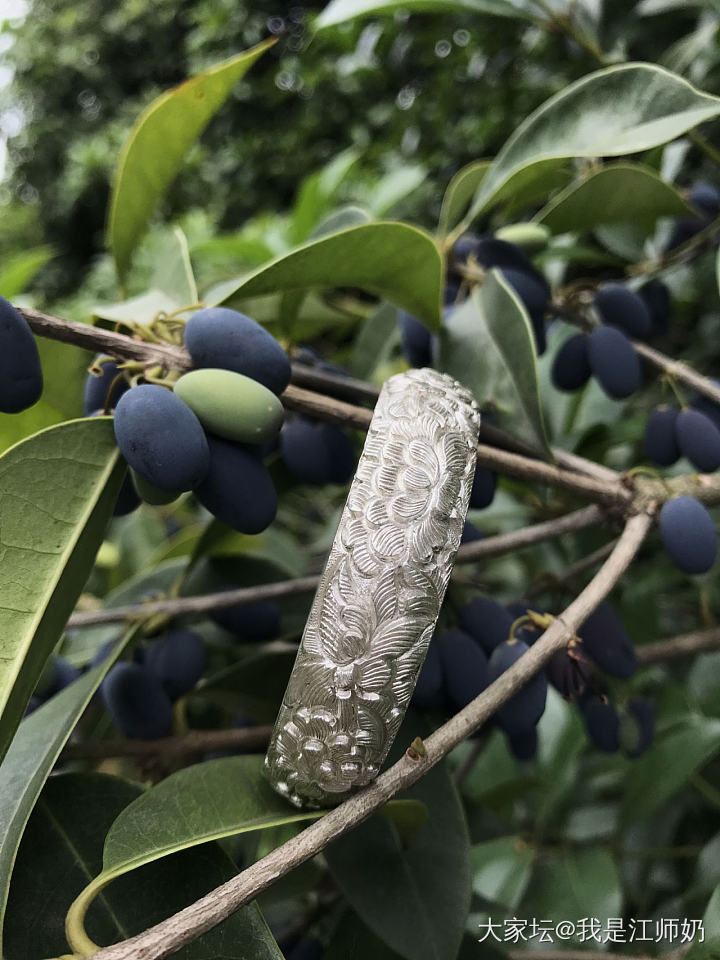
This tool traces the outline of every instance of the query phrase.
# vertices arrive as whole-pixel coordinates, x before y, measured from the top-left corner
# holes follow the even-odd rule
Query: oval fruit
[[[608,602],[603,602],[587,618],[578,632],[582,642],[583,649],[600,669],[612,676],[625,679],[633,675],[637,669],[637,658],[633,644],[625,629],[619,616]]]
[[[275,394],[256,380],[235,372],[223,369],[198,369],[185,374],[174,385],[174,394],[190,407],[206,429],[215,435],[234,442],[262,444],[277,435],[283,420],[283,407]]]
[[[18,413],[35,404],[41,395],[43,387],[43,378],[37,346],[31,330],[23,316],[4,298],[0,296],[0,411],[6,413]]]
[[[717,553],[717,536],[712,518],[703,505],[693,497],[686,495],[669,500],[663,505],[659,517],[659,531],[664,548],[675,565],[682,571],[688,574],[699,574],[707,572],[714,564]]]
[[[677,440],[676,431],[676,423],[679,411],[672,407],[656,407],[650,414],[647,422],[644,441],[646,454],[650,460],[659,466],[667,467],[672,465],[680,458],[680,451]]]
[[[497,711],[497,722],[507,734],[514,736],[527,731],[537,724],[545,709],[547,690],[547,681],[544,673],[537,673]],[[488,682],[492,683],[515,663],[529,650],[528,644],[521,640],[511,640],[503,643],[496,647],[489,659]]]
[[[120,398],[114,415],[114,430],[119,449],[130,466],[153,486],[169,491],[181,491],[193,489],[206,475],[209,464],[209,451],[202,425],[191,409],[174,393],[160,385],[144,384],[131,389]]]
[[[631,337],[644,338],[650,333],[652,321],[649,309],[644,299],[639,295],[622,284],[618,283],[608,283],[598,290],[594,299],[594,306],[604,323],[620,328]]]
[[[720,466],[720,431],[711,418],[697,410],[686,410],[678,414],[675,425],[675,433],[678,446],[683,455],[690,461],[697,470],[709,473],[716,471]]]
[[[637,390],[641,381],[641,370],[639,358],[631,343],[621,330],[612,326],[602,326],[594,329],[587,339],[588,360],[593,373],[604,390],[611,397],[617,399],[625,399]]]
[[[159,680],[143,666],[135,663],[121,662],[112,667],[103,681],[101,688],[103,701],[115,728],[126,737],[138,739],[153,739],[165,736],[171,730],[173,718],[172,705]]]
[[[588,358],[586,336],[582,334],[577,334],[568,338],[562,345],[555,356],[551,371],[551,379],[556,388],[566,392],[573,392],[583,387],[590,378],[591,370]]]
[[[192,315],[185,327],[184,340],[196,368],[220,368],[250,377],[278,395],[284,390],[290,379],[290,363],[285,352],[275,338],[256,322],[242,313],[224,307],[211,307],[199,311]]]
[[[209,446],[209,468],[206,476],[195,492],[199,502],[217,518],[239,532],[247,534],[258,534],[268,527],[274,519],[277,511],[277,500],[271,477],[267,469],[255,455],[247,450],[222,439],[210,436],[207,441]]]

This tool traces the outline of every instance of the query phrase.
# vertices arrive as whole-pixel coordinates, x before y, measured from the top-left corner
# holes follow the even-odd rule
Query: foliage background
[[[261,263],[306,237],[326,212],[351,202],[370,207],[386,195],[385,214],[435,228],[446,183],[466,162],[493,155],[533,108],[598,65],[594,53],[562,30],[480,13],[404,14],[350,23],[311,38],[306,19],[324,5],[278,9],[277,3],[98,2],[32,0],[26,16],[4,23],[5,61],[13,76],[0,95],[0,119],[9,136],[5,178],[1,185],[0,290],[18,300],[79,321],[122,299],[103,240],[109,186],[121,147],[138,113],[164,89],[275,32],[281,40],[243,80],[190,154],[139,252],[125,295],[142,294],[173,253],[167,222],[182,225],[202,288]],[[462,808],[446,773],[428,778],[416,794],[428,805],[436,832],[415,856],[396,852],[396,836],[370,824],[329,850],[328,866],[302,870],[260,900],[275,933],[315,915],[327,890],[342,892],[312,928],[330,942],[326,956],[400,955],[425,960],[427,939],[407,941],[408,919],[426,911],[439,940],[458,916],[435,909],[442,892],[462,904],[470,875],[473,897],[467,931],[485,916],[563,919],[616,916],[647,918],[703,916],[719,873],[720,655],[711,654],[674,668],[652,667],[617,691],[650,693],[658,704],[660,743],[638,763],[589,750],[575,709],[553,695],[541,725],[541,753],[534,766],[520,767],[495,732],[462,787]],[[578,4],[577,16],[607,56],[665,64],[711,93],[720,94],[717,3],[619,2]],[[241,584],[316,570],[332,536],[344,490],[285,491],[276,534],[253,544],[231,538],[202,571]],[[115,520],[86,590],[98,599],[122,587],[132,599],[176,571],[200,537],[201,519],[185,505]],[[649,547],[613,599],[637,645],[715,622],[720,596],[715,577],[691,582]],[[612,402],[590,387],[578,409],[548,388],[549,357],[539,364],[544,400],[556,443],[622,470],[642,460],[641,438],[648,411],[662,396],[657,384],[626,404]],[[720,317],[713,251],[665,275],[673,293],[674,319],[663,349],[715,375],[720,367]],[[192,700],[189,725],[218,725],[231,709],[249,709],[257,720],[272,719],[289,663],[240,649],[231,682]],[[80,414],[83,377],[90,357],[73,348],[46,341],[42,347],[47,389],[36,408],[0,424],[2,448],[42,427]],[[378,382],[402,365],[392,324],[378,362],[361,351],[363,321],[319,313],[297,320],[287,340],[313,344],[329,359]],[[595,531],[484,565],[477,578],[485,592],[509,602],[602,542]],[[40,869],[32,851],[53,845],[40,812],[23,843],[8,913],[9,958],[48,955],[63,944],[22,941],[34,902],[28,893]],[[613,278],[663,236],[640,238],[626,227],[594,231],[581,239],[588,256],[558,270],[564,280]],[[513,529],[575,505],[506,479],[492,508],[471,518],[487,534]],[[184,876],[199,875],[214,884],[295,829],[286,825],[225,843],[211,853],[187,852]],[[642,158],[682,189],[699,177],[718,183],[717,166],[686,138]],[[104,809],[120,812],[139,788],[103,778],[109,773],[137,777],[129,766],[106,766],[96,776],[90,874],[99,870]],[[73,788],[88,796],[80,779],[62,796],[52,779],[43,794],[43,814],[73,830]],[[307,182],[341,154],[348,170],[325,203],[309,204]],[[150,902],[143,918],[132,911],[137,902],[118,881],[115,911],[138,929],[172,905]],[[378,862],[403,864],[390,904],[377,895]],[[287,639],[297,638],[308,606],[303,600],[287,604],[283,621]],[[109,634],[100,632],[76,647],[68,637],[62,650],[79,661]],[[559,610],[579,584],[541,592],[544,605]],[[496,212],[479,225],[491,228],[530,216],[532,210]],[[402,886],[407,877],[428,878],[426,898],[413,898]],[[146,889],[171,880],[158,866]],[[97,936],[108,935],[107,918],[95,917]],[[437,849],[447,852],[447,869],[436,870]],[[172,888],[177,903],[198,892]],[[468,938],[462,956],[480,955]],[[363,847],[374,852],[374,863],[362,861]]]

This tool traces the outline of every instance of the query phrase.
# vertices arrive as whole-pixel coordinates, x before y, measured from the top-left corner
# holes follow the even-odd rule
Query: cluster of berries
[[[432,640],[413,695],[413,704],[421,709],[451,711],[461,710],[516,662],[542,633],[545,614],[529,611],[524,604],[503,605],[489,598],[480,596],[466,603],[459,612],[459,626],[436,634]],[[619,617],[609,603],[603,603],[584,623],[577,638],[565,649],[556,653],[547,664],[545,671],[536,675],[497,711],[493,721],[505,733],[511,753],[521,760],[533,759],[537,749],[537,725],[545,708],[548,681],[564,698],[576,702],[584,718],[600,702],[608,715],[621,716],[600,691],[601,674],[623,679],[631,677],[638,667],[635,651]],[[651,744],[654,712],[648,701],[638,699],[640,717],[637,721],[642,728],[634,740],[631,736],[631,719],[624,721],[628,731],[618,742],[629,756],[638,756]],[[635,701],[630,700],[625,708],[631,718],[635,717]],[[587,727],[591,742],[596,743],[593,725]]]
[[[556,354],[551,371],[552,382],[560,390],[571,392],[581,389],[593,375],[605,392],[614,399],[626,399],[640,387],[642,374],[640,361],[630,339],[649,340],[661,335],[667,330],[670,307],[669,291],[661,281],[652,280],[637,292],[620,283],[607,283],[596,292],[593,302],[593,308],[601,323],[588,334],[575,334],[566,340]]]

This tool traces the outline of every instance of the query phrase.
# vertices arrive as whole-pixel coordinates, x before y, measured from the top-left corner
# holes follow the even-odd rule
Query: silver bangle
[[[474,474],[480,415],[472,395],[452,378],[427,368],[392,376],[383,386],[341,520],[313,603],[265,760],[265,773],[275,790],[299,807],[320,807],[337,803],[376,777],[400,726],[432,636],[462,534]]]

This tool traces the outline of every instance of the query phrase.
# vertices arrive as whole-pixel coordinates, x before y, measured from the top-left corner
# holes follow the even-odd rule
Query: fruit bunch
[[[601,690],[606,676],[626,680],[638,669],[635,651],[619,617],[610,604],[604,602],[587,620],[570,644],[551,658],[543,672],[537,674],[497,711],[492,721],[506,734],[509,749],[518,760],[531,760],[537,751],[537,725],[544,711],[548,681],[566,699],[577,703],[585,722],[590,740],[604,750],[615,741],[630,757],[639,756],[652,742],[654,712],[650,701],[640,698],[629,700],[622,717]],[[542,633],[544,627],[552,618],[521,603],[505,606],[487,597],[477,596],[461,607],[457,626],[437,633],[431,642],[413,694],[413,704],[420,709],[454,712],[465,707],[520,658]],[[615,739],[607,733],[608,724],[617,726]],[[622,718],[625,732],[618,737]]]
[[[146,382],[132,386],[114,360],[98,357],[86,381],[84,403],[87,416],[114,410],[114,429],[118,446],[130,469],[130,478],[121,494],[117,512],[126,512],[141,500],[154,504],[170,503],[183,492],[192,490],[200,503],[220,520],[241,533],[258,534],[273,521],[278,506],[274,486],[263,460],[268,445],[276,439],[283,421],[283,409],[278,397],[290,380],[290,364],[284,349],[267,331],[249,317],[228,308],[205,308],[192,315],[184,328],[184,341],[195,368],[168,384]]]

